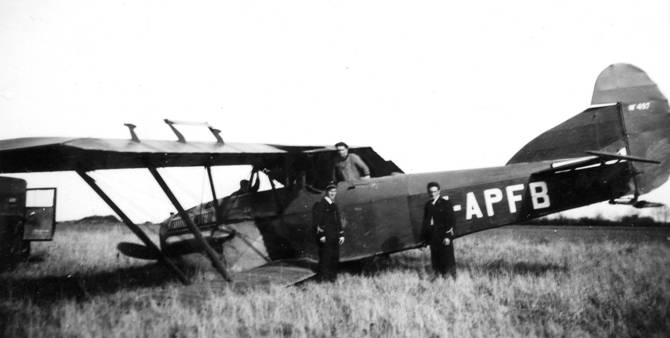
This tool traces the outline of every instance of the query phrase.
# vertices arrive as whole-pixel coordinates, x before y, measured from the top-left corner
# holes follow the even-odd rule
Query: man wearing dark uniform
[[[337,191],[336,185],[331,184],[326,187],[326,192],[324,197],[314,204],[313,209],[313,224],[317,241],[319,256],[319,280],[332,281],[336,279],[339,261],[339,248],[344,242],[344,234],[338,207],[335,203],[335,198]]]
[[[452,204],[446,199],[441,197],[440,188],[439,184],[435,182],[430,182],[427,186],[428,193],[431,198],[425,205],[423,223],[423,238],[426,243],[430,245],[432,267],[435,272],[443,276],[449,273],[452,278],[456,278],[456,270],[453,244],[455,217]]]

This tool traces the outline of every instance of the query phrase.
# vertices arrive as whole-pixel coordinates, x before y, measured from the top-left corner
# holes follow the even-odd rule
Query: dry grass
[[[626,336],[669,336],[670,332],[670,250],[667,230],[652,232],[567,229],[555,232],[550,228],[511,228],[485,232],[457,240],[458,279],[431,279],[428,250],[414,250],[378,260],[362,274],[343,273],[335,284],[304,283],[290,288],[268,287],[241,291],[224,290],[215,296],[205,291],[203,301],[190,301],[182,295],[184,290],[162,267],[117,255],[115,244],[133,237],[121,228],[113,227],[91,231],[66,230],[58,233],[55,242],[35,245],[33,252],[39,259],[23,264],[14,272],[0,274],[0,335],[11,336],[252,336]]]

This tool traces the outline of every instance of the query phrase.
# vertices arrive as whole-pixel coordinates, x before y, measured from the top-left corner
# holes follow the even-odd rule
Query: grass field
[[[377,260],[361,274],[344,273],[333,285],[308,281],[292,288],[264,287],[239,291],[225,290],[193,299],[184,295],[184,289],[163,267],[118,255],[114,245],[134,237],[118,225],[88,229],[82,226],[58,230],[54,242],[33,244],[33,257],[13,271],[0,274],[0,336],[102,336],[106,337],[165,336],[345,336],[426,336],[670,336],[670,229],[539,227],[508,227],[481,233],[455,240],[459,276],[456,280],[432,278],[428,250],[413,250]]]

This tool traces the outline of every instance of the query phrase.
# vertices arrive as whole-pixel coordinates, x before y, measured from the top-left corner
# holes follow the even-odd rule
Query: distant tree
[[[592,217],[569,218],[562,215],[554,218],[550,218],[544,217],[528,221],[522,224],[531,225],[542,225],[553,226],[558,225],[581,226],[620,226],[643,227],[647,227],[670,226],[665,220],[670,219],[670,211],[666,207],[661,217],[641,216],[636,214],[623,216],[618,219],[607,219],[599,215]]]
[[[657,208],[653,211],[654,219],[658,222],[662,222],[662,223],[667,225],[670,214],[670,208],[664,205],[665,206]]]

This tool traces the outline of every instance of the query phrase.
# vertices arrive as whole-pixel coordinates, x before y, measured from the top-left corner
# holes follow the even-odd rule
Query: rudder
[[[636,163],[632,164],[639,174],[636,178],[637,193],[646,193],[658,187],[667,181],[670,174],[670,111],[667,100],[658,87],[642,69],[629,64],[614,64],[602,71],[595,83],[592,104],[600,104],[614,102],[620,102],[624,130],[629,155],[660,161],[662,164],[654,164]]]

